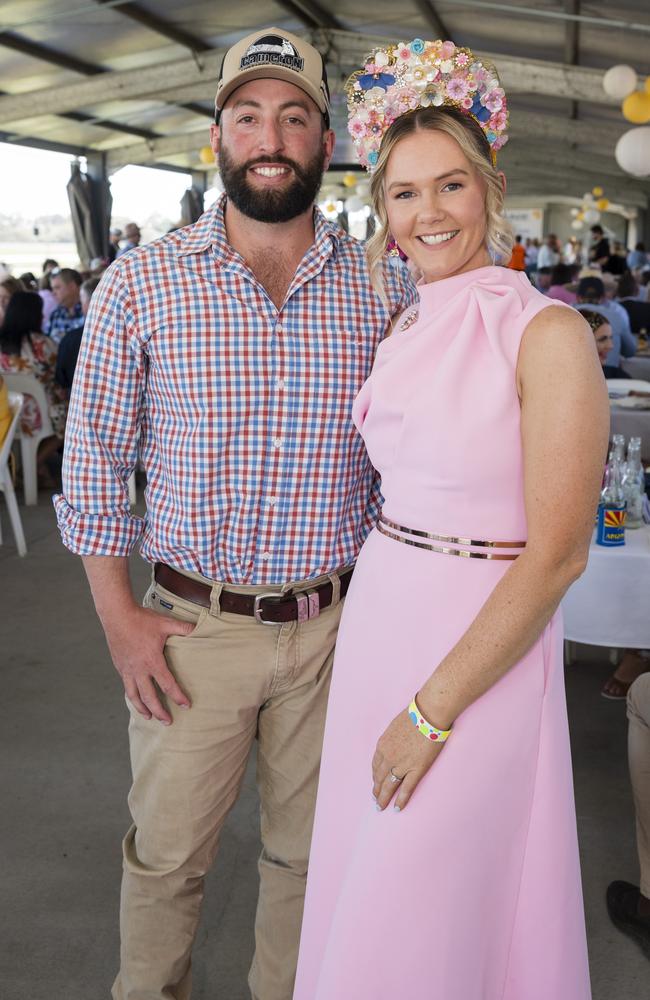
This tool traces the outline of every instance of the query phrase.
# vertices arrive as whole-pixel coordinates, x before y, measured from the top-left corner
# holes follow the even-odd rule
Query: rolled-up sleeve
[[[145,352],[137,337],[136,320],[127,288],[117,265],[106,273],[93,297],[85,327],[74,381],[66,430],[63,470],[63,492],[53,498],[63,543],[76,555],[128,556],[143,530],[143,520],[130,514],[128,498],[128,481],[137,461],[147,368]]]

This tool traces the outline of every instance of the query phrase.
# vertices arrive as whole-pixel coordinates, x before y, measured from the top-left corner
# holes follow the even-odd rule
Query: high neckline
[[[418,283],[417,287],[420,297],[420,301],[428,307],[433,307],[448,301],[453,296],[457,294],[465,288],[482,280],[493,279],[504,280],[504,274],[513,274],[506,268],[495,265],[489,265],[456,274],[436,281],[425,283]]]

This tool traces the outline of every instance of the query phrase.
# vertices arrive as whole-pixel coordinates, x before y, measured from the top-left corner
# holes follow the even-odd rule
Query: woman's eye
[[[413,192],[409,191],[402,191],[404,192],[400,192],[395,196],[396,198],[397,199],[405,199],[409,198],[413,196]]]
[[[442,190],[449,191],[455,191],[462,188],[462,184],[458,182],[451,182],[445,186]]]

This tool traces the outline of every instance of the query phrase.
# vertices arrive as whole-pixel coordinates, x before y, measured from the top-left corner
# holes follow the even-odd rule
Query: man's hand
[[[194,624],[167,617],[133,603],[132,609],[118,618],[103,622],[106,638],[114,665],[122,679],[127,697],[137,711],[147,719],[155,718],[165,725],[172,724],[171,716],[160,700],[159,691],[180,707],[191,708],[189,699],[179,686],[167,665],[163,652],[167,637],[174,635],[188,635],[194,630]]]

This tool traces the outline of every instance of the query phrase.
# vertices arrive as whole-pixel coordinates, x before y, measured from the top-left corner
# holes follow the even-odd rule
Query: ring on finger
[[[392,784],[397,783],[403,781],[404,776],[400,776],[395,774],[393,766],[390,770],[390,780]]]

